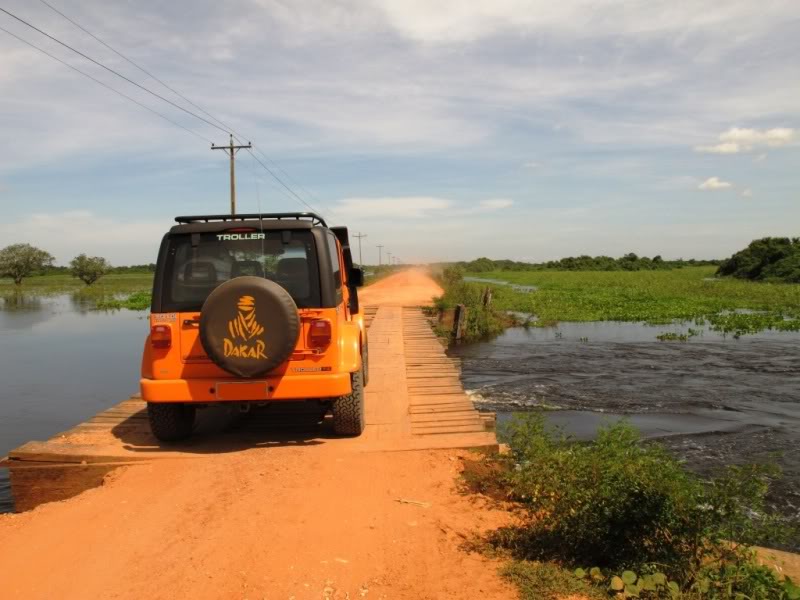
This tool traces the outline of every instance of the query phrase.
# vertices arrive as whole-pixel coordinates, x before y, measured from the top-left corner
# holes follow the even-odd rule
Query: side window
[[[336,240],[335,236],[330,231],[327,235],[332,272],[333,272],[335,288],[338,292],[341,288],[341,278],[339,257]]]

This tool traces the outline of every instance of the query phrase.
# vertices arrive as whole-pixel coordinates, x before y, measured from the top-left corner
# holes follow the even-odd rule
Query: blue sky
[[[800,35],[800,6],[795,0],[703,2],[581,2],[372,0],[358,2],[237,0],[191,1],[47,1],[244,135],[292,178],[280,177],[331,221],[365,233],[365,261],[377,261],[376,243],[408,262],[494,257],[539,261],[569,255],[635,253],[668,257],[724,257],[762,235],[800,235]],[[176,214],[222,213],[228,206],[228,165],[222,152],[211,152],[203,141],[84,78],[0,31],[0,207],[0,245],[28,241],[49,250],[63,263],[80,252],[107,256],[115,265],[154,261],[158,240]],[[7,9],[176,103],[182,101],[36,0],[6,0]],[[227,136],[114,77],[1,13],[1,25],[218,144]],[[246,154],[240,152],[237,170],[239,211],[291,211],[303,208]]]

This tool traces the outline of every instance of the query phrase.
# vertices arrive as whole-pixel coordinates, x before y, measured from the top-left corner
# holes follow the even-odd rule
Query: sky
[[[103,256],[118,265],[154,262],[160,240],[176,215],[220,213],[229,210],[229,166],[224,152],[210,150],[210,143],[226,144],[230,127],[256,146],[259,163],[243,150],[237,156],[238,212],[317,210],[331,223],[362,232],[364,262],[377,263],[379,246],[406,263],[490,257],[537,261],[582,254],[619,256],[627,252],[667,258],[723,258],[762,236],[800,236],[800,4],[795,0],[660,1],[386,0],[191,0],[51,0],[47,2],[192,102],[194,107],[72,24],[40,0],[4,0],[2,7],[142,86],[224,128],[213,127],[90,62],[0,11],[0,26],[163,115],[169,122],[0,31],[0,247],[21,241],[45,248],[63,265],[80,252]]]

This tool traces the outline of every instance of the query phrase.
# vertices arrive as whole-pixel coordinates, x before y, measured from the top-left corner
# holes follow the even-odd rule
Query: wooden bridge
[[[330,419],[324,416],[325,409],[317,401],[276,403],[244,413],[232,412],[229,408],[216,406],[198,412],[197,433],[186,443],[162,445],[150,434],[145,403],[136,395],[45,441],[31,441],[12,451],[0,466],[8,468],[17,511],[25,511],[45,502],[69,498],[89,488],[101,485],[106,474],[122,465],[134,465],[162,458],[201,460],[204,454],[273,445],[307,445],[310,453],[316,444],[336,444],[347,450],[366,452],[413,450],[440,448],[481,448],[491,451],[497,448],[493,414],[480,414],[461,386],[458,360],[449,357],[420,308],[385,304],[366,308],[370,351],[369,382],[365,390],[367,426],[360,438],[338,438],[333,435]]]

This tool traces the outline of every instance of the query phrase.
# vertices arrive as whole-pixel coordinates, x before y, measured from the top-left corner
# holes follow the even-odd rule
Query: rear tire
[[[363,378],[361,371],[351,374],[352,382],[352,394],[340,397],[333,402],[332,408],[334,432],[339,435],[350,436],[358,436],[363,432],[365,425],[365,404]]]
[[[369,380],[369,358],[368,345],[365,344],[362,351],[362,361],[363,383],[364,387],[368,386]]]
[[[147,407],[151,430],[155,437],[161,441],[168,442],[178,441],[188,438],[191,434],[194,426],[196,409],[192,405],[176,403],[154,403],[148,402]]]

